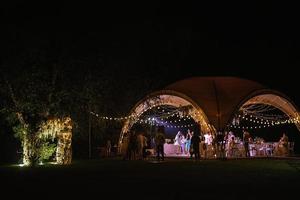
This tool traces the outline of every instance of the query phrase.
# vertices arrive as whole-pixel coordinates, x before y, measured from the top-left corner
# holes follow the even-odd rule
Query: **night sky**
[[[1,46],[1,67],[16,63],[20,58],[29,57],[32,52],[40,54],[44,59],[44,63],[54,63],[68,60],[86,60],[94,70],[105,70],[110,79],[121,79],[129,84],[137,80],[146,78],[155,81],[162,81],[161,88],[175,81],[194,76],[236,76],[257,81],[271,88],[281,91],[292,99],[300,107],[300,97],[296,88],[299,77],[298,68],[300,63],[299,50],[300,44],[298,27],[300,15],[296,5],[289,4],[282,2],[277,4],[269,2],[263,4],[250,2],[244,3],[213,2],[209,3],[172,3],[165,4],[152,2],[136,4],[126,2],[106,4],[87,3],[42,1],[33,3],[25,1],[9,1],[1,4]],[[84,65],[73,71],[79,75],[86,67]],[[18,67],[7,67],[13,72]],[[20,67],[26,68],[26,65]]]
[[[149,74],[150,77],[156,70],[162,73],[162,78],[171,82],[192,76],[237,76],[255,80],[288,94],[293,99],[297,98],[297,93],[290,89],[298,76],[295,71],[299,63],[299,34],[297,23],[299,16],[295,5],[268,3],[263,4],[247,3],[238,4],[234,3],[179,3],[163,4],[159,3],[137,4],[124,3],[120,4],[66,3],[40,2],[30,3],[23,1],[19,3],[13,2],[3,3],[2,8],[1,48],[3,60],[14,59],[31,48],[37,48],[43,51],[47,58],[55,60],[64,57],[92,59],[99,57],[103,59],[106,67],[110,68],[112,62],[120,68],[126,68],[130,72],[127,77]]]

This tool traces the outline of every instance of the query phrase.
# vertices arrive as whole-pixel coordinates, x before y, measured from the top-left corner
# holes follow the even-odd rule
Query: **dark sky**
[[[98,56],[104,59],[107,67],[112,63],[118,66],[143,73],[148,73],[148,70],[162,70],[164,73],[162,78],[172,81],[191,76],[237,76],[255,80],[286,93],[294,99],[300,99],[292,88],[298,77],[296,70],[299,64],[299,33],[298,29],[299,13],[296,5],[289,4],[282,2],[277,4],[273,2],[257,3],[250,2],[244,3],[219,3],[215,2],[207,3],[170,3],[166,4],[150,2],[141,4],[119,3],[104,4],[65,2],[55,3],[51,0],[47,3],[43,1],[32,3],[10,1],[1,5],[2,21],[1,54],[4,61],[17,59],[19,55],[33,48],[42,49],[46,56],[54,60],[59,57],[82,58],[92,59]]]

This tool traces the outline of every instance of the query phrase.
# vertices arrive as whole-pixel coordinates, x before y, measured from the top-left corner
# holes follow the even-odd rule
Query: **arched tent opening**
[[[300,132],[300,124],[296,121],[300,119],[299,117],[299,113],[296,108],[296,107],[293,102],[283,95],[279,95],[270,93],[268,94],[262,94],[254,96],[249,99],[241,106],[239,110],[243,111],[250,107],[252,105],[262,104],[275,107],[276,108],[283,112],[287,117],[295,122],[296,127]]]
[[[210,124],[208,118],[200,107],[191,99],[183,94],[176,92],[168,90],[162,90],[164,91],[159,91],[151,94],[146,97],[137,103],[131,111],[129,116],[126,120],[124,124],[120,135],[119,144],[119,151],[122,151],[122,146],[123,138],[124,134],[130,130],[134,124],[141,122],[141,116],[148,111],[155,108],[162,106],[170,106],[174,108],[181,109],[182,111],[182,116],[187,116],[192,118],[200,127],[202,132],[210,132],[215,133],[215,129],[213,125]]]
[[[158,132],[163,130],[164,134],[165,141],[164,148],[164,155],[167,157],[185,157],[189,156],[190,150],[190,142],[191,138],[194,133],[198,135],[200,134],[200,129],[199,122],[196,122],[193,117],[187,115],[187,111],[191,108],[188,106],[176,107],[168,105],[161,105],[148,110],[141,115],[137,123],[134,124],[132,128],[137,134],[139,139],[141,138],[140,133],[144,136],[146,148],[148,152],[154,153],[154,149],[156,149],[155,137]],[[142,156],[142,152],[138,151],[139,152],[138,156]]]
[[[294,103],[287,97],[283,94],[279,92],[270,90],[261,90],[254,92],[246,98],[241,103],[238,107],[235,113],[233,113],[233,117],[228,125],[230,130],[240,131],[239,135],[242,136],[242,131],[246,130],[253,133],[253,135],[256,139],[264,142],[278,142],[284,132],[291,139],[289,140],[288,147],[289,153],[294,153],[294,144],[300,142],[300,135],[294,133],[300,131],[299,117],[299,113]],[[277,143],[273,145],[277,145]]]

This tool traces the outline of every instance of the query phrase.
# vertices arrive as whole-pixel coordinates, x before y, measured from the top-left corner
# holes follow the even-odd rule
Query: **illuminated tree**
[[[78,155],[85,156],[88,148],[83,148],[87,143],[89,124],[89,111],[93,111],[105,116],[123,116],[128,114],[133,104],[153,89],[157,88],[163,80],[159,72],[155,69],[138,71],[137,68],[132,68],[130,63],[124,63],[117,59],[110,59],[101,54],[89,57],[69,55],[69,50],[64,53],[55,50],[54,54],[49,56],[47,51],[39,46],[35,49],[25,49],[18,55],[11,56],[11,60],[7,60],[0,67],[1,90],[3,103],[1,110],[9,120],[10,124],[14,127],[15,134],[25,145],[31,147],[45,145],[40,139],[34,139],[39,132],[43,123],[46,123],[48,119],[58,119],[63,122],[65,117],[72,116],[73,131],[73,142],[80,142],[80,148],[73,150]],[[92,130],[92,143],[99,145],[103,145],[107,139],[115,138],[116,143],[121,129],[121,124],[100,121],[92,118],[91,128]],[[32,161],[37,163],[40,159],[36,156],[36,152],[45,152],[45,155],[50,153],[52,140],[48,150],[43,146],[43,151],[37,151],[29,152],[25,147],[24,151],[25,155],[33,154],[29,157],[37,157]],[[51,138],[43,138],[43,140],[50,140]]]
[[[7,98],[6,103],[2,110],[6,115],[8,120],[13,127],[13,131],[15,132],[15,137],[19,138],[21,142],[23,150],[23,163],[26,165],[34,165],[52,156],[56,149],[56,158],[59,158],[58,162],[62,164],[68,164],[72,160],[69,158],[61,158],[66,155],[58,155],[66,150],[67,157],[71,156],[71,148],[72,126],[71,119],[66,112],[67,108],[64,108],[65,104],[65,99],[68,94],[66,90],[62,89],[58,83],[59,68],[55,67],[45,68],[34,67],[23,69],[19,71],[3,71],[6,89],[5,93]],[[58,141],[58,146],[56,147],[54,140]]]

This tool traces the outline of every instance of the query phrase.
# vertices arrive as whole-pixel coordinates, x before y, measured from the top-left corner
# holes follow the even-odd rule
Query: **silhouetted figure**
[[[222,132],[218,132],[216,136],[216,147],[217,157],[220,158],[224,158],[225,156],[225,149],[224,144],[225,146],[224,140],[224,136]]]
[[[194,153],[195,159],[195,160],[199,160],[200,158],[200,152],[199,148],[200,138],[198,134],[196,133],[194,133],[191,139],[191,143],[193,150],[192,155],[191,153],[191,158]]]
[[[123,155],[123,160],[128,160],[129,158],[129,140],[130,132],[125,132],[123,136],[123,138],[122,145],[120,150]]]
[[[164,161],[164,148],[165,138],[164,131],[164,127],[159,127],[155,137],[156,150],[157,156],[157,160],[158,160],[162,159],[160,160]]]
[[[111,141],[109,140],[107,140],[106,149],[106,156],[109,157],[110,157],[111,153],[111,146],[112,148]]]
[[[131,130],[129,137],[128,152],[128,159],[130,160],[134,160],[136,159],[136,155],[138,150],[138,146],[137,137],[135,130],[133,130],[132,132]]]
[[[244,130],[243,137],[243,142],[245,151],[245,155],[246,157],[250,157],[249,145],[250,137],[251,137],[249,132],[245,131]]]
[[[229,153],[229,157],[234,157],[235,153],[235,148],[234,150],[235,144],[235,137],[233,136],[232,135],[228,145]]]

